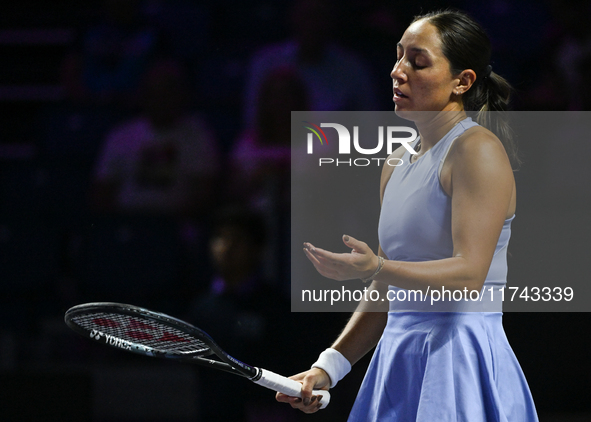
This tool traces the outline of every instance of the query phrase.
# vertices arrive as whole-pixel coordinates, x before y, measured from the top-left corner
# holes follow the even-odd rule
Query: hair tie
[[[483,73],[482,79],[484,80],[485,79],[489,77],[492,71],[492,67],[489,63],[489,65],[487,65]]]

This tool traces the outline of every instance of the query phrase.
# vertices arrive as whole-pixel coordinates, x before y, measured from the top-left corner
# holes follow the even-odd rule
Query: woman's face
[[[395,112],[416,111],[431,111],[454,110],[462,107],[461,102],[452,99],[453,93],[460,81],[451,74],[450,63],[443,54],[441,42],[437,29],[425,19],[412,23],[406,30],[397,46],[397,60],[391,73],[393,81]]]

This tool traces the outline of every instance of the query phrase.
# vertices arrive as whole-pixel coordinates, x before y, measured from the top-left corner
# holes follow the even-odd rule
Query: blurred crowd
[[[488,29],[493,43],[493,70],[509,79],[516,88],[514,110],[585,110],[591,106],[591,91],[583,75],[591,71],[591,28],[586,21],[591,12],[589,2],[574,0],[468,2],[464,0],[415,3],[380,0],[206,1],[176,0],[104,0],[72,5],[64,12],[76,36],[59,55],[59,97],[35,107],[25,144],[32,152],[16,158],[7,153],[10,140],[0,138],[0,265],[0,336],[0,369],[12,369],[30,360],[53,362],[85,361],[95,357],[80,349],[57,327],[66,308],[87,301],[129,302],[185,318],[222,338],[221,342],[244,359],[256,359],[257,344],[272,343],[273,354],[293,352],[293,343],[284,338],[288,326],[314,323],[311,316],[289,316],[290,156],[290,110],[392,110],[390,70],[395,60],[395,45],[412,16],[428,9],[454,6],[468,11]],[[313,351],[303,344],[298,359],[306,363],[329,343],[324,339],[309,338]],[[246,399],[239,416],[217,412],[203,420],[241,420],[257,403]],[[217,403],[224,387],[216,386],[203,396],[207,403]],[[273,369],[290,371],[277,361]]]

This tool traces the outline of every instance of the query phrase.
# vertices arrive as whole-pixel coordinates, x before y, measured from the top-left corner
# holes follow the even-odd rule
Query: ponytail
[[[521,165],[513,132],[509,124],[507,112],[509,105],[513,89],[506,79],[491,71],[490,75],[483,77],[481,81],[477,81],[463,96],[464,106],[466,110],[472,111],[476,112],[474,117],[477,123],[485,127],[495,134],[501,141],[505,149],[513,168],[516,169]]]
[[[493,132],[502,142],[514,168],[518,167],[520,163],[514,138],[508,122],[507,110],[513,89],[505,79],[493,72],[490,65],[491,51],[490,40],[481,26],[465,13],[454,10],[445,10],[429,13],[415,17],[414,22],[425,18],[437,29],[442,42],[443,53],[449,61],[452,74],[458,74],[466,69],[472,69],[476,72],[477,78],[471,88],[462,95],[464,109],[481,125]]]

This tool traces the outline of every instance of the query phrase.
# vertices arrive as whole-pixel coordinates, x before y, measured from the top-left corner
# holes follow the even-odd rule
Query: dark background
[[[21,0],[3,8],[0,19],[0,410],[2,420],[123,420],[172,421],[199,420],[203,386],[201,374],[183,366],[126,355],[114,350],[96,350],[94,345],[74,337],[61,320],[68,307],[87,301],[131,299],[180,317],[187,315],[190,298],[206,291],[212,271],[205,246],[176,239],[178,219],[99,214],[89,206],[89,198],[95,162],[106,132],[135,113],[132,89],[115,96],[95,88],[79,103],[68,98],[66,86],[74,77],[64,73],[64,62],[83,56],[89,31],[102,21],[107,1],[41,1]],[[395,45],[413,14],[450,5],[470,12],[487,28],[493,43],[493,69],[516,86],[514,110],[588,110],[591,100],[588,84],[591,32],[587,23],[591,7],[584,1],[450,2],[430,1],[414,2],[348,0],[337,3],[338,23],[333,37],[367,62],[375,85],[380,110],[392,109],[389,71],[395,60]],[[214,130],[224,161],[242,129],[242,98],[250,57],[263,46],[286,39],[290,33],[287,17],[292,1],[215,1],[138,1],[140,27],[152,30],[156,38],[152,54],[181,60],[190,70],[192,107],[201,112]],[[519,192],[518,217],[514,223],[510,254],[510,279],[554,279],[556,285],[567,285],[570,278],[586,279],[590,237],[588,156],[584,154],[588,137],[557,139],[561,147],[529,141],[520,145],[523,166],[516,174]],[[588,313],[505,313],[505,330],[527,377],[542,421],[591,421],[591,408],[585,392],[591,378]],[[347,317],[341,314],[293,314],[288,316],[294,327],[283,370],[294,373],[306,368],[337,334]],[[368,359],[363,360],[333,392],[334,403],[327,410],[302,420],[345,420]],[[117,274],[128,278],[131,294],[114,285],[111,269],[120,269],[123,261],[134,264]],[[293,420],[300,415],[274,416],[273,394],[269,394],[269,411],[257,420]],[[222,196],[194,224],[207,228],[211,214],[226,201]],[[289,278],[280,275],[273,282],[280,292],[288,292]],[[78,112],[87,120],[78,133],[72,128]],[[260,388],[239,380],[246,389]],[[223,176],[216,186],[223,190]]]

